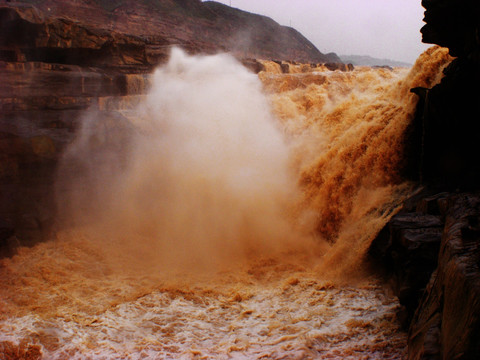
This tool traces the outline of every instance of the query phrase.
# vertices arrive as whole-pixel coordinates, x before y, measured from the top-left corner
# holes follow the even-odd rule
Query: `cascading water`
[[[316,75],[306,74],[303,79],[297,75],[273,76],[264,73],[262,78],[268,89],[271,89],[274,109],[293,145],[292,153],[294,157],[306,207],[313,208],[317,217],[315,224],[316,229],[322,237],[335,243],[323,259],[323,273],[333,271],[342,276],[345,271],[354,273],[372,239],[384,225],[394,209],[408,189],[408,184],[403,183],[398,171],[403,151],[403,134],[414,115],[417,97],[409,91],[415,87],[431,87],[442,79],[444,67],[451,61],[447,50],[433,47],[423,53],[411,69],[397,69],[393,71],[386,69],[360,68],[353,72],[331,72]],[[292,82],[296,85],[291,89],[287,84]],[[286,88],[290,91],[277,91]]]
[[[371,240],[392,214],[408,188],[397,174],[403,132],[414,114],[415,96],[408,89],[418,86],[430,87],[441,78],[441,69],[450,61],[444,49],[430,48],[410,71],[362,68],[347,73],[333,72],[320,68],[306,74],[301,66],[291,74],[264,72],[256,77],[227,55],[192,57],[174,49],[170,61],[153,75],[149,95],[141,99],[138,106],[125,112],[87,113],[77,138],[66,152],[59,170],[58,193],[61,227],[52,241],[19,250],[17,256],[0,261],[0,351],[5,358],[88,359],[293,358],[401,358],[405,348],[405,336],[393,321],[397,302],[384,294],[380,285],[361,271],[362,259]]]

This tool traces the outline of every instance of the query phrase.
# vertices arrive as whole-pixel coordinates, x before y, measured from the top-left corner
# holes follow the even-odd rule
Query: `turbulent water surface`
[[[86,114],[76,139],[67,150],[59,170],[58,190],[59,228],[50,241],[31,248],[21,248],[16,256],[0,261],[0,351],[4,358],[53,359],[236,359],[359,359],[363,358],[398,359],[404,355],[406,337],[394,318],[399,305],[361,265],[370,241],[393,213],[409,189],[398,174],[402,150],[402,135],[414,114],[416,97],[408,91],[415,86],[430,87],[441,78],[441,70],[449,61],[444,49],[432,48],[422,55],[412,69],[381,69],[361,68],[345,73],[312,66],[292,65],[290,74],[283,74],[277,63],[265,62],[266,71],[254,76],[228,55],[191,57],[175,49],[169,62],[154,73],[149,94],[135,99],[136,106]]]

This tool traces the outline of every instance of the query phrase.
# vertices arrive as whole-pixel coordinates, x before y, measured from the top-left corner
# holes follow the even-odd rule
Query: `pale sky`
[[[217,0],[217,1],[240,9],[270,17],[282,25],[292,26],[299,31],[308,39],[323,53],[334,52],[340,55],[368,55],[379,58],[385,58],[413,63],[420,54],[431,45],[421,43],[420,29],[424,24],[422,20],[424,10],[421,5],[421,0]]]

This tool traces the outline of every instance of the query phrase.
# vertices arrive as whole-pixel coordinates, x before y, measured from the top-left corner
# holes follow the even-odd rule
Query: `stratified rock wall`
[[[20,38],[37,52],[29,55],[36,58],[41,55],[42,49],[49,48],[67,48],[72,52],[66,56],[70,61],[88,60],[111,61],[108,55],[114,56],[114,64],[122,60],[115,57],[128,56],[125,62],[136,65],[156,65],[168,56],[170,46],[178,45],[192,53],[230,52],[241,58],[259,58],[306,62],[342,62],[335,54],[324,55],[310,42],[293,28],[282,26],[267,17],[250,13],[211,1],[204,3],[198,0],[139,1],[129,0],[106,1],[100,0],[64,0],[39,0],[35,1],[10,1],[8,7],[12,10],[16,10],[18,14],[12,13],[1,15],[2,32],[14,35],[4,37],[12,39]],[[74,52],[81,49],[91,49],[88,53]],[[29,23],[20,26],[19,16],[23,22]],[[34,4],[36,8],[28,7],[28,2]]]
[[[477,359],[480,349],[480,197],[477,193],[438,193],[430,196],[427,189],[407,201],[403,210],[393,218],[372,244],[369,256],[386,271],[391,288],[398,297],[404,310],[398,314],[405,328],[409,329],[408,346],[408,360]]]
[[[12,249],[18,245],[30,245],[47,236],[55,217],[55,209],[53,201],[53,185],[58,161],[64,149],[73,139],[75,131],[86,115],[88,108],[102,113],[115,109],[120,116],[122,110],[135,106],[136,100],[149,87],[149,76],[145,74],[127,74],[109,69],[39,62],[0,62],[0,71],[2,82],[0,89],[0,218],[6,223],[5,228],[13,228],[17,239],[12,242],[10,233],[5,231],[5,237],[0,230],[0,256],[3,244],[8,243],[6,255],[10,254]]]

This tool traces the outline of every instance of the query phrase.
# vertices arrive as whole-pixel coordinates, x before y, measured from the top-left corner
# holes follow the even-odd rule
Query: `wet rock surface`
[[[480,196],[476,194],[461,194],[450,199],[451,205],[447,213],[442,241],[439,254],[438,268],[433,275],[421,300],[420,305],[413,318],[409,333],[409,359],[452,359],[456,358],[467,359],[476,359],[480,351],[480,304],[478,300],[480,296],[480,230],[479,226],[480,210]]]
[[[401,304],[404,308],[400,315],[400,319],[404,327],[408,327],[431,275],[437,266],[437,261],[444,224],[444,216],[436,211],[430,211],[435,206],[425,207],[425,202],[436,202],[449,195],[445,193],[433,196],[422,199],[411,199],[400,213],[394,216],[373,242],[369,252],[372,259],[384,269],[392,289],[399,298]]]
[[[480,287],[480,195],[476,193],[441,193],[418,200],[416,208],[410,207],[392,218],[373,243],[369,255],[380,262],[386,271],[390,286],[399,299],[404,308],[399,314],[404,326],[409,329],[409,359],[474,359],[478,355],[480,339],[480,306],[478,302]]]
[[[113,108],[117,110],[128,108],[136,96],[146,91],[148,80],[148,74],[126,74],[101,68],[89,68],[76,65],[54,64],[39,62],[0,62],[0,72],[3,80],[0,90],[0,217],[11,223],[15,229],[15,235],[21,245],[31,245],[43,239],[49,232],[55,216],[55,207],[53,189],[57,164],[65,147],[73,140],[75,131],[87,115],[87,109],[104,112]]]

